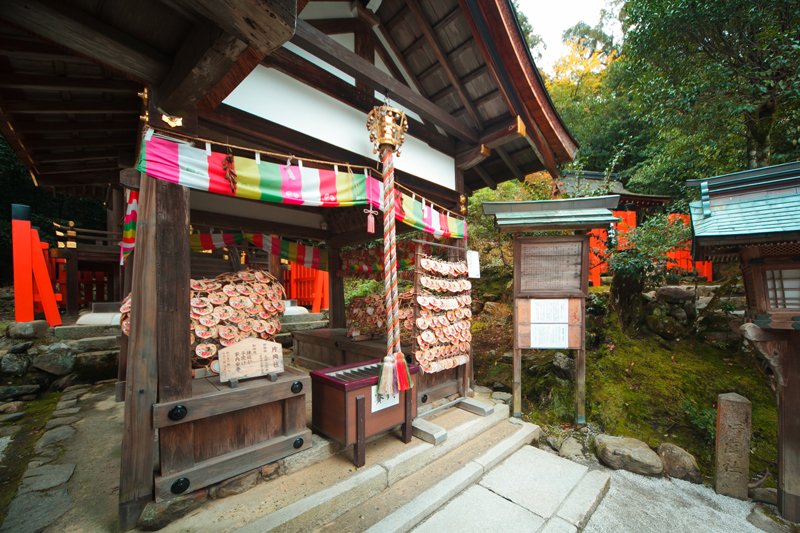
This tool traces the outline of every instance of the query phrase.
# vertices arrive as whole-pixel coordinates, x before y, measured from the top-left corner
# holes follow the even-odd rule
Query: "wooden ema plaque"
[[[577,298],[551,299],[536,299],[518,298],[515,302],[515,315],[517,323],[517,346],[521,349],[581,349],[583,336],[582,322],[583,314],[582,299]]]
[[[251,337],[219,351],[220,373],[220,381],[224,382],[257,377],[284,372],[283,356],[281,344]]]

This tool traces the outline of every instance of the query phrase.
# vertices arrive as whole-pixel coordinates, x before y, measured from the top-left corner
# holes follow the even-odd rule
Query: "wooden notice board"
[[[521,349],[576,349],[576,423],[585,423],[585,301],[588,290],[589,243],[588,235],[551,237],[517,237],[514,242],[514,338],[513,407],[515,416],[521,416]]]

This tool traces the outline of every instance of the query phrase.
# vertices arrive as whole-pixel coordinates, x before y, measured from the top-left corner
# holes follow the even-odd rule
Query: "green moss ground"
[[[741,352],[727,352],[693,339],[670,343],[653,336],[632,337],[622,331],[614,312],[590,321],[589,337],[594,336],[595,347],[587,351],[587,422],[599,425],[605,433],[639,438],[653,447],[667,441],[679,445],[695,455],[706,478],[713,476],[714,437],[716,400],[719,393],[736,392],[752,401],[751,473],[755,475],[770,469],[773,484],[777,465],[777,411],[775,397],[753,358]],[[523,382],[524,409],[530,420],[541,425],[570,425],[574,419],[574,387],[570,381],[557,378],[552,372],[552,351],[533,351],[524,353]],[[491,385],[496,382],[511,386],[511,365],[499,357],[503,352],[498,349],[495,357],[476,356],[476,378],[479,384]],[[504,349],[506,334],[478,322],[476,346],[493,344]]]

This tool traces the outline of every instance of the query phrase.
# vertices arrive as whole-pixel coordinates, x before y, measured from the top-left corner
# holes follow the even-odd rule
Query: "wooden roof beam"
[[[433,28],[428,21],[418,1],[419,0],[407,0],[407,4],[409,8],[413,13],[422,32],[428,43],[437,61],[441,66],[445,73],[450,83],[454,88],[466,111],[475,126],[480,127],[482,121],[465,90],[448,57],[443,51]]]
[[[132,93],[141,90],[142,86],[128,80],[100,78],[77,78],[61,76],[34,75],[5,72],[0,77],[0,88],[5,89],[40,90],[83,92],[99,92]]]
[[[473,42],[473,38],[467,38],[467,39],[445,54],[449,58],[457,57],[466,50],[472,46]],[[434,63],[418,74],[418,79],[423,80],[434,73],[439,65],[438,63]]]
[[[15,115],[23,114],[32,115],[44,115],[65,113],[70,114],[139,114],[141,103],[137,100],[118,100],[104,101],[100,100],[86,101],[47,101],[26,100],[22,101],[5,101],[5,107],[10,114]]]
[[[465,170],[476,167],[480,163],[487,159],[491,154],[491,149],[483,143],[477,147],[466,150],[456,155],[455,161],[457,169]]]
[[[98,138],[90,139],[73,138],[67,139],[26,139],[26,144],[35,155],[36,160],[41,153],[65,149],[74,149],[94,150],[110,147],[134,147],[136,144],[136,138],[133,134],[128,137]]]
[[[96,166],[88,166],[81,164],[77,165],[71,165],[49,166],[37,165],[37,174],[41,176],[48,175],[66,174],[87,173],[110,171],[118,171],[119,169],[118,165],[105,164]]]
[[[436,31],[437,31],[445,27],[457,19],[461,9],[457,6],[431,27]],[[423,34],[403,50],[404,55],[413,53],[427,42],[426,36]]]
[[[167,114],[180,116],[193,113],[200,103],[228,73],[248,47],[246,43],[234,36],[224,32],[210,23],[202,22],[194,27],[178,51],[172,68],[152,95],[155,106],[163,109]]]
[[[511,172],[512,176],[520,180],[524,180],[525,176],[509,154],[507,153],[505,149],[501,147],[497,147],[496,150],[497,153]]]
[[[497,184],[489,175],[485,170],[478,165],[477,165],[472,168],[484,182],[488,186],[493,190],[497,188]]]
[[[41,2],[36,0],[20,0],[11,2],[0,2],[0,18],[12,23],[50,41],[55,42],[82,55],[123,72],[141,81],[151,83],[159,81],[167,71],[169,59],[162,54],[144,43],[111,28],[107,25],[73,7]]]
[[[137,130],[139,119],[133,120],[85,121],[39,121],[28,119],[14,120],[14,124],[17,129],[25,134],[38,133],[72,133],[95,132],[111,132],[118,131],[129,132]]]
[[[350,51],[331,38],[304,21],[298,19],[295,36],[291,39],[293,43],[355,78],[363,81],[375,90],[389,93],[391,98],[407,108],[441,127],[449,133],[464,141],[475,143],[479,140],[475,129],[463,123],[426,98],[414,92],[407,86]]]
[[[15,58],[20,58],[38,60],[60,60],[82,62],[86,62],[83,58],[75,55],[62,47],[38,40],[22,39],[6,36],[0,36],[0,54],[5,56],[13,54]]]
[[[173,2],[201,15],[229,34],[233,35],[266,55],[279,47],[293,36],[298,7],[296,0],[272,0],[268,2],[261,0],[173,0]]]
[[[41,155],[37,154],[37,164],[44,164],[70,163],[81,162],[104,161],[117,160],[119,155],[119,154],[116,150],[112,153],[105,153],[93,154],[77,152],[73,152],[68,154],[63,154]]]
[[[36,174],[37,180],[41,186],[54,186],[104,184],[115,184],[119,181],[118,170],[109,170],[111,171],[87,172],[79,172],[67,174],[45,175],[40,176],[39,174],[34,172]]]
[[[487,66],[484,64],[477,67],[460,79],[463,86],[467,85],[479,77],[487,73]],[[446,96],[453,93],[455,90],[452,85],[448,85],[435,93],[430,97],[433,101],[437,102]]]

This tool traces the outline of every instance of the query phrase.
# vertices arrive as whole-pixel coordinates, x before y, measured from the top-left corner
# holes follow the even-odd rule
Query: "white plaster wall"
[[[366,127],[366,117],[363,113],[280,72],[260,65],[225,99],[224,103],[241,110],[277,123],[366,157],[375,158]],[[399,158],[395,159],[395,166],[399,169],[451,190],[455,190],[455,168],[454,159],[432,148],[422,141],[408,135]]]

